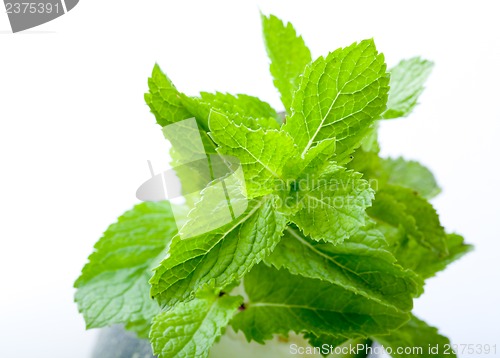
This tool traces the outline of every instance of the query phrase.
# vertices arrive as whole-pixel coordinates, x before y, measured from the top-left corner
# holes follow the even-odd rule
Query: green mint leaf
[[[271,252],[279,241],[286,224],[286,218],[275,211],[273,200],[268,197],[264,197],[259,200],[254,200],[249,203],[247,211],[234,221],[208,233],[186,239],[182,239],[178,236],[174,238],[167,257],[155,270],[154,276],[150,281],[152,286],[151,295],[163,306],[172,306],[179,302],[187,299],[195,292],[204,286],[209,285],[221,289],[242,277],[255,265]],[[210,213],[206,213],[205,218],[210,219]]]
[[[390,82],[390,91],[387,103],[387,110],[381,117],[387,119],[402,117],[409,115],[417,104],[418,98],[423,91],[425,82],[430,74],[433,67],[433,62],[416,57],[401,62],[390,70],[391,77]]]
[[[183,96],[183,103],[197,119],[207,124],[211,109],[212,110],[226,114],[234,119],[240,121],[235,124],[242,124],[252,129],[279,129],[282,119],[270,105],[256,97],[242,94],[234,95],[218,92],[214,94],[211,93],[201,92],[199,97],[191,97]]]
[[[210,349],[216,340],[222,333],[242,302],[242,298],[225,295],[220,296],[211,292],[203,292],[191,301],[180,303],[171,309],[161,313],[155,317],[151,328],[150,337],[154,353],[160,358],[204,358],[209,356]]]
[[[300,208],[291,220],[307,235],[316,240],[322,240],[334,243],[339,243],[357,232],[365,223],[365,209],[369,206],[374,195],[368,183],[362,178],[360,173],[349,171],[342,167],[332,164],[328,168],[316,175],[311,175],[296,182],[298,190],[292,193],[291,199],[299,203]]]
[[[393,251],[399,262],[403,266],[412,270],[425,279],[433,276],[438,272],[444,270],[448,265],[457,260],[467,253],[472,251],[473,247],[464,243],[463,237],[456,234],[447,234],[446,239],[449,254],[446,256],[441,256],[435,252],[423,247],[417,242],[409,238],[403,233],[399,232],[396,236],[396,240],[391,235],[387,235],[394,243]]]
[[[376,336],[373,338],[384,346],[392,349],[391,357],[396,358],[425,358],[430,357],[443,358],[448,357],[452,358],[457,356],[454,351],[450,348],[451,343],[449,339],[439,334],[437,328],[430,326],[413,315],[411,320],[403,326],[387,335]],[[397,353],[400,348],[407,349],[407,351],[402,353]]]
[[[281,95],[281,100],[289,114],[291,106],[293,95],[298,87],[298,78],[303,72],[306,65],[312,61],[311,54],[304,42],[301,36],[297,36],[296,32],[291,23],[284,24],[280,19],[272,15],[268,17],[262,15],[262,19],[263,33],[267,52],[271,62],[270,67],[270,71],[274,79],[275,86],[279,91]]]
[[[152,268],[156,266],[171,238],[175,235],[177,231],[171,207],[168,202],[148,202],[136,206],[119,218],[117,223],[111,225],[95,246],[95,250],[89,257],[89,261],[82,270],[82,274],[75,283],[77,290],[75,297],[79,310],[84,316],[88,328],[101,327],[117,323],[125,323],[149,320],[159,312],[158,304],[150,298],[148,281],[152,274]]]
[[[203,130],[208,130],[208,120],[209,114],[212,109],[231,115],[240,115],[236,118],[241,118],[241,123],[253,129],[266,128],[279,129],[282,119],[270,105],[262,101],[256,97],[240,94],[236,96],[217,92],[213,94],[205,92],[201,92],[200,97],[190,97],[178,91],[168,77],[163,73],[158,65],[155,65],[152,75],[148,80],[149,92],[145,94],[145,100],[152,112],[155,116],[158,124],[164,127],[170,124],[175,123],[194,116]]]
[[[384,239],[381,233],[370,225],[357,233],[342,244],[334,245],[327,243],[318,243],[304,236],[294,227],[287,228],[282,239],[273,252],[265,261],[279,269],[286,268],[293,274],[327,281],[354,293],[376,302],[404,312],[409,312],[413,306],[413,298],[420,293],[423,282],[413,273],[396,264],[396,259],[388,250]]]
[[[352,338],[364,337],[377,334],[385,334],[405,323],[409,318],[409,314],[401,312],[393,308],[368,300],[364,297],[327,282],[291,274],[286,269],[278,270],[259,264],[245,276],[244,284],[249,301],[244,310],[235,316],[231,324],[236,331],[242,330],[248,340],[254,340],[260,343],[272,338],[274,333],[286,335],[291,331],[298,333],[310,332],[315,335],[331,335],[339,337]]]
[[[209,119],[210,136],[220,147],[216,150],[223,155],[237,157],[241,164],[245,176],[248,199],[272,193],[279,187],[279,183],[287,182],[282,173],[285,165],[296,153],[292,138],[282,131],[272,130],[253,130],[243,125],[239,125],[224,114],[212,111]]]
[[[230,94],[218,92],[214,94],[205,92],[201,92],[200,95],[202,100],[213,108],[219,109],[227,113],[245,115],[254,118],[274,118],[276,121],[280,118],[276,111],[267,103],[254,96],[239,94],[235,96]]]
[[[377,192],[375,200],[372,207],[367,210],[368,214],[377,221],[388,224],[396,228],[403,227],[408,236],[415,240],[421,245],[431,250],[444,257],[449,254],[446,241],[446,233],[440,223],[439,218],[435,210],[430,203],[420,196],[413,190],[402,187],[390,185],[386,185]]]
[[[366,179],[373,179],[373,184],[376,184],[377,190],[388,184],[404,187],[416,191],[423,197],[427,199],[431,199],[440,193],[441,189],[438,185],[434,176],[430,170],[418,162],[404,159],[400,157],[395,159],[389,158],[380,158],[376,152],[364,150],[360,147],[353,155],[353,159],[346,167],[357,171],[363,173]]]
[[[365,40],[345,48],[336,50],[325,58],[321,57],[306,67],[292,104],[292,116],[288,118],[284,128],[294,139],[303,158],[312,147],[322,140],[335,137],[337,141],[337,162],[342,163],[348,160],[349,156],[354,149],[360,145],[363,139],[368,133],[374,121],[379,118],[386,107],[389,80],[383,55],[378,53],[372,40]]]
[[[165,75],[157,64],[155,64],[152,74],[148,81],[149,92],[144,95],[144,99],[150,108],[151,112],[155,115],[157,122],[162,127],[175,122],[192,117],[191,113],[183,106],[181,99],[181,95],[174,86],[169,78]]]
[[[429,199],[434,197],[439,194],[441,190],[436,181],[431,171],[416,161],[407,161],[402,158],[393,159],[389,158],[380,161],[382,171],[386,181],[390,184],[402,186],[416,191],[423,197]]]

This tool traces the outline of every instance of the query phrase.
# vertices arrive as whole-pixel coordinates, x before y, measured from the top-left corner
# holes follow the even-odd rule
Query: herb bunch
[[[167,201],[145,202],[128,211],[106,230],[75,283],[77,303],[89,329],[119,323],[151,342],[154,353],[161,357],[207,357],[211,347],[229,326],[249,339],[263,344],[277,335],[285,337],[291,332],[305,336],[311,347],[348,345],[354,342],[377,342],[394,350],[393,357],[409,357],[394,351],[400,346],[424,347],[422,358],[429,344],[443,348],[449,341],[434,328],[412,315],[413,300],[423,293],[424,281],[470,250],[461,236],[446,232],[429,200],[440,192],[432,173],[419,163],[399,158],[381,158],[376,129],[379,121],[408,116],[414,108],[432,67],[432,62],[415,57],[404,61],[387,71],[383,54],[378,52],[372,39],[361,41],[313,60],[310,51],[292,26],[273,16],[262,16],[265,44],[271,61],[270,70],[284,106],[286,115],[278,113],[268,104],[253,96],[203,92],[197,97],[190,97],[178,91],[158,65],[154,67],[145,99],[160,126],[165,127],[193,117],[206,154],[236,157],[244,175],[245,202],[226,201],[234,219],[208,232],[199,229],[209,225],[221,207],[217,179],[210,182],[195,200],[185,202],[189,210],[181,228],[175,218],[176,206]],[[172,143],[173,163],[186,161],[178,142],[189,147],[193,138],[175,138],[166,136]],[[186,194],[194,179],[189,173],[179,173]],[[238,189],[226,183],[226,193]],[[186,238],[181,233],[196,233]]]

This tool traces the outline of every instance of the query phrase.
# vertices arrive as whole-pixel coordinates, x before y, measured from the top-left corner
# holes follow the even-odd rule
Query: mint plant
[[[437,356],[445,356],[448,339],[412,314],[413,300],[423,293],[424,281],[472,249],[459,235],[446,232],[429,200],[441,192],[432,173],[419,163],[401,158],[381,158],[376,127],[379,121],[408,116],[414,108],[433,64],[418,57],[403,61],[388,71],[382,54],[378,52],[372,39],[361,41],[313,60],[310,51],[292,26],[273,16],[262,16],[264,39],[271,62],[270,69],[285,109],[285,114],[276,112],[270,105],[253,96],[203,92],[197,97],[190,97],[178,91],[158,65],[154,67],[145,99],[160,126],[166,127],[194,118],[196,136],[165,135],[172,143],[172,166],[194,160],[189,149],[202,145],[201,157],[236,158],[243,175],[239,180],[229,180],[234,170],[210,178],[200,192],[181,206],[165,201],[140,203],[127,212],[106,230],[75,283],[77,303],[89,329],[120,323],[152,343],[153,353],[161,357],[208,357],[211,348],[228,329],[243,333],[248,340],[264,344],[277,335],[285,339],[291,334],[301,335],[309,341],[308,352],[335,353],[334,348],[358,344],[370,347],[376,341],[395,357],[428,357],[428,346],[439,347]],[[197,184],[196,166],[178,171],[184,194],[192,193]],[[213,222],[223,208],[231,214],[232,219],[213,228]],[[421,347],[411,354],[398,352],[398,347]],[[210,160],[210,173],[216,173],[215,162]],[[184,222],[177,220],[179,211],[185,215]]]

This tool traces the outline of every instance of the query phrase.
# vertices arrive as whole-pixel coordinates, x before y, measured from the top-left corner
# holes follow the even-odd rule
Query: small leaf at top
[[[298,83],[299,75],[303,73],[305,66],[312,61],[310,52],[301,36],[297,36],[296,32],[291,23],[284,24],[280,19],[272,15],[268,17],[262,15],[262,22],[264,38],[268,55],[271,61],[270,67],[270,71],[274,79],[275,86],[279,91],[281,95],[281,99],[287,112],[290,113],[290,110],[293,96],[298,87]]]

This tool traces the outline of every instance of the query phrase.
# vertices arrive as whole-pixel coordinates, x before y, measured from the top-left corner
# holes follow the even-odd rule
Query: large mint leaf
[[[173,239],[167,258],[155,269],[155,273],[150,282],[152,286],[151,295],[163,306],[171,306],[190,297],[192,293],[207,285],[222,289],[227,285],[241,278],[256,264],[271,252],[279,241],[286,224],[286,218],[275,211],[273,199],[268,197],[263,198],[249,202],[247,211],[232,222],[210,232],[186,239],[182,239],[178,236]],[[203,220],[210,220],[211,212],[207,212]]]
[[[383,345],[386,349],[391,351],[391,357],[396,358],[426,358],[430,357],[443,358],[447,357],[452,358],[457,356],[450,346],[451,346],[449,339],[439,334],[437,328],[430,326],[423,321],[413,316],[411,320],[403,326],[387,335],[374,337],[377,341]]]
[[[242,94],[234,95],[218,92],[214,94],[205,92],[201,92],[199,97],[192,97],[182,96],[183,103],[198,120],[204,123],[208,123],[209,115],[212,110],[226,114],[239,121],[237,124],[242,124],[253,129],[277,129],[280,127],[281,119],[274,109],[267,103],[256,97]]]
[[[372,207],[367,210],[368,214],[373,218],[379,222],[384,223],[396,228],[402,227],[408,236],[415,240],[421,245],[443,257],[449,254],[446,241],[446,233],[440,223],[439,218],[435,210],[429,202],[420,196],[413,190],[402,187],[391,185],[386,185],[377,192],[375,200]]]
[[[408,116],[417,104],[418,99],[424,88],[424,84],[431,72],[433,65],[430,61],[415,57],[401,62],[390,70],[391,77],[389,97],[387,103],[387,111],[381,116],[385,119],[389,119]]]
[[[89,257],[89,261],[82,270],[82,274],[75,283],[77,290],[75,297],[79,309],[83,314],[88,328],[101,327],[117,323],[125,323],[141,321],[148,321],[159,312],[158,304],[150,298],[148,281],[152,274],[152,268],[156,266],[166,247],[177,231],[169,202],[148,202],[136,206],[119,218],[117,223],[111,225],[106,231],[101,239],[95,244],[95,250]]]
[[[235,330],[243,330],[248,340],[254,340],[261,343],[272,338],[273,334],[281,334],[286,335],[291,331],[298,333],[309,332],[317,336],[324,334],[348,338],[364,337],[377,334],[385,334],[403,324],[409,319],[409,315],[387,306],[379,304],[336,285],[323,281],[290,274],[286,269],[278,270],[259,264],[245,277],[244,284],[249,301],[244,310],[235,316],[231,324]]]
[[[281,95],[281,99],[287,112],[290,112],[293,95],[297,88],[299,75],[303,72],[306,65],[312,60],[310,52],[301,36],[297,36],[296,32],[291,23],[284,24],[280,19],[272,15],[268,17],[262,15],[262,21],[264,38],[268,55],[271,61],[270,67],[270,71],[274,79],[275,86],[279,91]]]
[[[298,201],[300,208],[291,220],[306,234],[315,240],[323,240],[338,244],[351,235],[355,234],[357,230],[365,224],[365,210],[370,204],[373,197],[373,191],[365,180],[361,178],[360,174],[332,164],[328,168],[316,175],[310,175],[305,178],[298,180],[295,186],[297,190],[291,194],[291,202]]]
[[[181,101],[181,95],[177,90],[169,78],[165,75],[157,64],[155,64],[152,74],[148,81],[149,92],[144,95],[145,100],[151,111],[155,116],[158,124],[162,126],[162,127],[175,122],[192,117],[191,113],[184,107]]]
[[[372,124],[382,113],[386,108],[389,78],[387,74],[383,55],[378,53],[372,40],[365,40],[345,48],[336,50],[325,58],[321,57],[306,67],[299,86],[292,103],[292,114],[283,128],[291,134],[300,151],[302,158],[313,147],[326,138],[337,138],[337,161],[341,163],[347,160],[350,153],[358,146],[369,131]]]
[[[180,303],[171,309],[161,313],[155,317],[150,334],[150,338],[153,348],[153,352],[160,358],[203,358],[209,356],[210,348],[221,334],[242,302],[242,297],[221,296],[212,292],[202,292],[193,300]]]
[[[212,111],[209,119],[210,135],[219,146],[218,150],[220,154],[239,158],[245,177],[248,198],[252,198],[272,193],[287,179],[282,175],[285,164],[297,153],[292,139],[286,132],[275,130],[253,130],[243,125],[239,125],[233,120],[224,114]]]
[[[292,226],[287,228],[282,239],[273,252],[265,261],[278,268],[287,268],[292,274],[301,275],[330,282],[344,289],[363,296],[367,299],[408,313],[413,308],[413,298],[420,293],[422,282],[414,273],[399,266],[393,254],[388,251],[386,243],[381,233],[370,225],[352,236],[342,244],[334,245],[327,243],[319,243],[307,237],[303,236],[301,232]]]
[[[473,246],[465,244],[463,237],[456,234],[446,234],[446,242],[448,249],[448,255],[444,256],[440,255],[434,251],[422,246],[410,237],[402,230],[393,229],[385,233],[386,237],[393,242],[393,248],[392,250],[397,258],[399,263],[405,267],[411,269],[425,279],[433,276],[438,272],[443,270],[450,264],[472,250]]]

